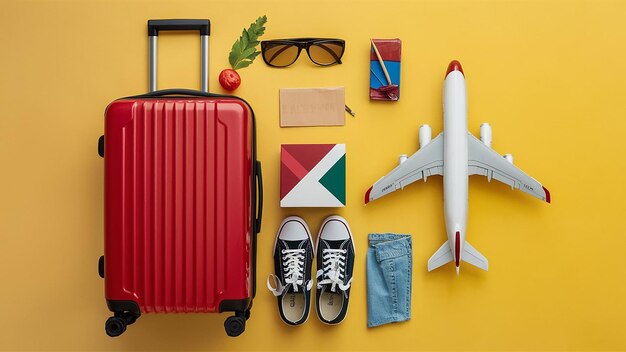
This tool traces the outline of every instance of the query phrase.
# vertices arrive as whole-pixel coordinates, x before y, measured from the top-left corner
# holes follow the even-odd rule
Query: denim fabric
[[[411,235],[385,233],[387,234],[369,234],[369,246],[367,256],[367,294],[368,316],[368,327],[373,327],[393,322],[405,321],[410,319],[411,306],[412,260],[412,244]]]

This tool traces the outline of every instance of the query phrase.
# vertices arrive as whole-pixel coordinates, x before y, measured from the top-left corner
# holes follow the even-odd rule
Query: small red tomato
[[[235,70],[231,69],[224,69],[219,76],[219,80],[220,84],[225,90],[229,91],[233,91],[238,88],[241,83],[241,79],[239,75]]]

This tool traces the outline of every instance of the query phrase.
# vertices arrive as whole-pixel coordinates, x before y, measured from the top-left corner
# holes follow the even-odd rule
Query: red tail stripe
[[[455,263],[458,268],[460,265],[460,232],[458,231],[456,232],[455,251]]]

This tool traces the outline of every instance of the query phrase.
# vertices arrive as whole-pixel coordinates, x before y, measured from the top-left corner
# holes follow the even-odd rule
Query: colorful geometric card
[[[280,195],[280,207],[346,207],[346,144],[282,144],[281,149]]]

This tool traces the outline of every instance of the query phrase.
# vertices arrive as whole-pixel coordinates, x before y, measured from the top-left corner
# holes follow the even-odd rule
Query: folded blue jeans
[[[405,321],[410,319],[411,309],[412,267],[412,241],[410,235],[387,233],[383,234],[368,234],[369,245],[366,262],[367,286],[368,327],[373,327],[393,322]]]

